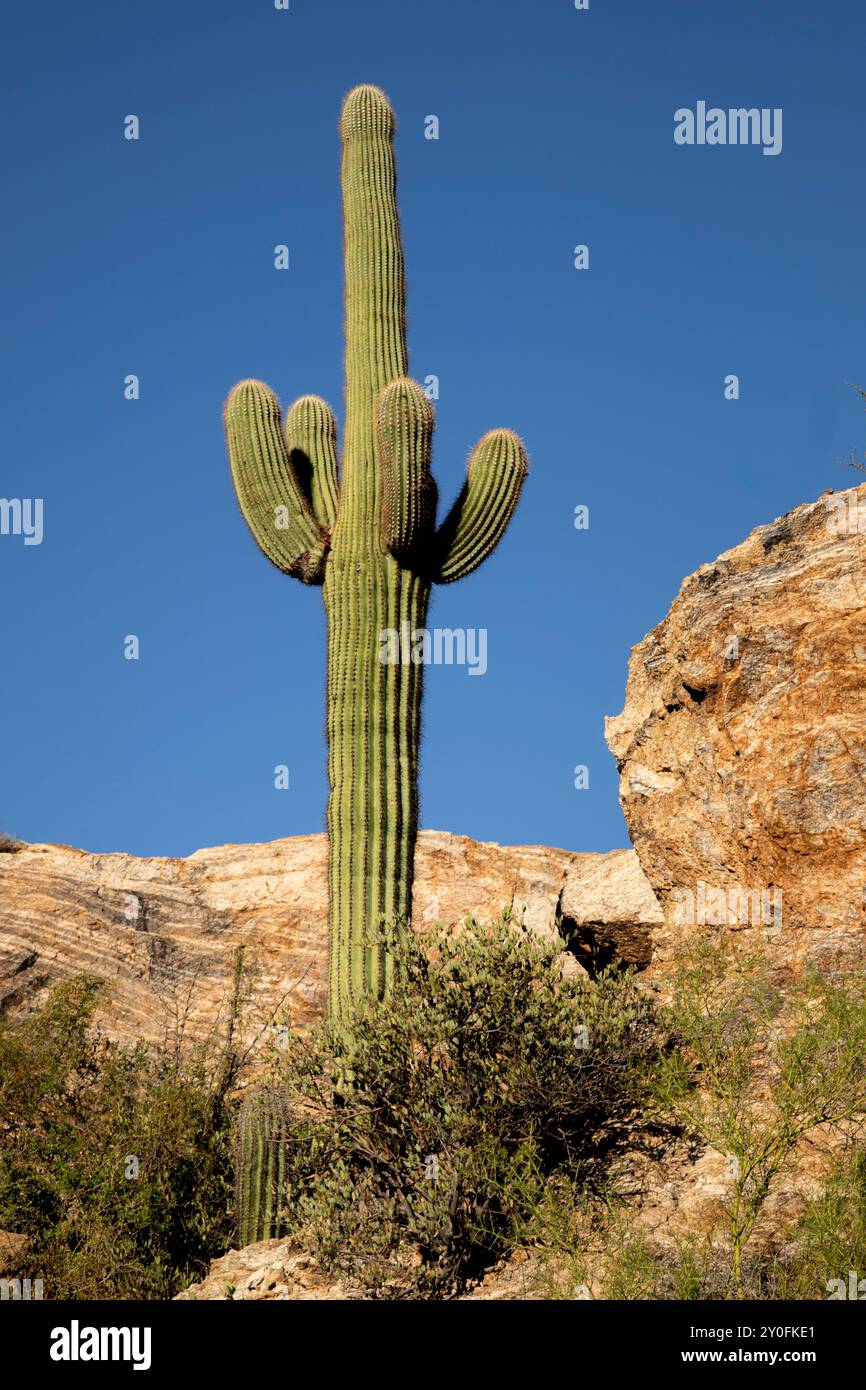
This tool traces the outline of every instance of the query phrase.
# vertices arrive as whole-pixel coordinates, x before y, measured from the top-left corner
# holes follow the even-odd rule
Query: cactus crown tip
[[[235,383],[226,397],[223,408],[223,414],[224,420],[233,406],[238,402],[248,398],[252,393],[261,394],[268,398],[274,395],[265,384],[255,378],[245,378]]]
[[[479,446],[492,442],[509,445],[513,449],[526,461],[526,450],[525,443],[520,434],[511,428],[496,427],[489,430],[484,434],[479,442]]]
[[[345,141],[353,136],[376,135],[392,138],[395,126],[394,112],[386,95],[379,87],[368,84],[357,86],[349,92],[344,101],[340,121],[340,137]]]
[[[254,378],[243,378],[235,383],[231,389],[229,397],[237,395],[249,393],[250,391],[263,392],[269,394],[273,394],[270,389],[266,384]]]

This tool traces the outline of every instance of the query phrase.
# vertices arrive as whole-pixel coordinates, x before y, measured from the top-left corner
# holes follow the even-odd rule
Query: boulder
[[[619,850],[602,854],[577,856],[567,875],[560,900],[561,928],[579,960],[587,958],[603,964],[609,961],[620,960],[641,969],[650,964],[653,952],[653,933],[664,921],[663,913],[633,850]]]
[[[753,531],[746,540],[686,578],[666,617],[631,652],[624,711],[606,722],[606,739],[619,768],[621,804],[640,864],[665,913],[665,927],[655,938],[663,949],[686,930],[718,927],[763,934],[784,955],[815,958],[828,967],[863,959],[866,922],[866,483],[841,493],[830,492]]]

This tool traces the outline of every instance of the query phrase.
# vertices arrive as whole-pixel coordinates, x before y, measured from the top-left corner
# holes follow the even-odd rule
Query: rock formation
[[[364,1296],[349,1283],[328,1276],[301,1242],[289,1239],[271,1239],[248,1246],[241,1250],[233,1249],[212,1263],[206,1277],[175,1297],[177,1301],[343,1301]],[[460,1301],[536,1300],[542,1296],[534,1286],[532,1262],[528,1252],[519,1249],[510,1259],[501,1261],[487,1272],[470,1291],[460,1296]]]
[[[598,855],[575,855],[566,876],[559,905],[562,918],[562,929],[580,961],[587,955],[601,962],[617,959],[641,969],[650,964],[652,952],[652,933],[663,921],[663,913],[633,850],[620,850]]]
[[[683,929],[719,926],[762,932],[784,958],[809,956],[823,966],[862,962],[866,919],[866,483],[842,493],[829,493],[756,530],[743,542],[685,580],[668,614],[632,651],[624,711],[607,722],[606,737],[620,770],[620,796],[634,848],[665,913],[665,928],[654,933],[661,956]]]
[[[38,1006],[51,984],[85,970],[103,977],[111,988],[99,1021],[111,1037],[157,1042],[184,1021],[188,1037],[205,1037],[217,1024],[230,996],[234,953],[241,945],[253,974],[248,1027],[261,1028],[285,1000],[297,1025],[307,1025],[324,1013],[326,991],[327,911],[326,837],[316,834],[257,845],[203,849],[184,859],[143,859],[123,854],[93,854],[59,845],[30,845],[0,856],[0,1010],[16,1015]],[[470,914],[485,921],[509,907],[536,934],[554,935],[557,915],[565,912],[564,932],[579,958],[607,931],[631,936],[635,957],[645,956],[649,930],[661,914],[631,851],[586,855],[536,846],[510,848],[428,830],[420,834],[413,905],[416,928],[460,921]]]

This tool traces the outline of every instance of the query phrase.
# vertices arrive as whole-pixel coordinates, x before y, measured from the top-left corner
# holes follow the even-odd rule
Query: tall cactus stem
[[[337,479],[336,425],[328,406],[317,397],[303,397],[289,410],[283,434],[274,396],[263,383],[244,381],[230,394],[224,417],[232,472],[242,512],[263,552],[283,571],[322,588],[328,623],[327,711],[329,795],[329,1015],[336,1025],[349,1027],[357,1009],[386,995],[394,977],[386,930],[405,930],[410,922],[414,855],[418,822],[418,763],[423,666],[401,643],[397,661],[386,636],[424,629],[432,582],[449,583],[470,573],[495,549],[514,511],[526,472],[526,455],[519,437],[504,429],[485,434],[470,458],[466,484],[440,530],[436,532],[436,490],[430,470],[434,412],[421,387],[408,378],[403,251],[396,197],[393,112],[382,90],[363,85],[348,93],[341,114],[345,284],[345,417],[341,477]]]

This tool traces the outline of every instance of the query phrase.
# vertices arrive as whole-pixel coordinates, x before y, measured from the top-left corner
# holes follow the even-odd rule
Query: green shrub
[[[732,1248],[709,1233],[682,1234],[662,1243],[641,1227],[634,1213],[620,1201],[587,1199],[572,1185],[558,1181],[549,1183],[531,1224],[530,1235],[539,1259],[538,1289],[548,1298],[563,1300],[590,1296],[607,1300],[722,1300],[740,1297],[762,1301],[785,1300],[808,1301],[851,1297],[851,1287],[866,1279],[866,1150],[854,1144],[836,1159],[824,1190],[807,1202],[796,1228],[760,1243],[755,1242],[742,1252],[739,1287],[733,1275]]]
[[[862,1144],[866,1114],[866,996],[862,975],[829,981],[808,970],[782,992],[774,982],[771,962],[763,951],[745,953],[701,939],[677,960],[669,1003],[658,1012],[667,1038],[645,1075],[652,1103],[644,1113],[644,1133],[653,1129],[653,1119],[702,1148],[714,1148],[728,1159],[729,1191],[719,1201],[719,1219],[707,1232],[660,1240],[642,1228],[637,1214],[610,1190],[591,1198],[559,1177],[548,1185],[530,1226],[530,1237],[540,1255],[541,1283],[549,1297],[574,1298],[576,1288],[606,1299],[817,1299],[827,1297],[829,1280],[866,1279],[866,1156]],[[784,1174],[793,1175],[805,1140],[845,1145],[823,1192],[808,1204],[795,1230],[767,1230],[766,1204]]]
[[[231,1047],[157,1051],[108,1043],[91,1024],[103,985],[85,975],[55,988],[44,1010],[21,1024],[0,1026],[0,1227],[29,1235],[28,1273],[43,1278],[47,1298],[169,1298],[205,1270],[211,1258],[225,1249],[231,1230],[231,1112],[226,1100],[237,1066]]]
[[[809,1299],[826,1298],[835,1290],[831,1281],[844,1281],[846,1299],[849,1295],[849,1275],[853,1272],[857,1281],[866,1279],[866,1152],[861,1145],[853,1145],[836,1162],[826,1187],[818,1196],[807,1202],[803,1215],[779,1264],[778,1279],[780,1297]]]
[[[724,1204],[731,1287],[738,1297],[747,1296],[749,1245],[777,1177],[794,1167],[803,1138],[821,1133],[825,1138],[862,1130],[866,1115],[866,998],[861,977],[832,983],[808,971],[782,995],[773,984],[769,962],[761,955],[732,955],[705,941],[680,960],[671,1003],[664,1015],[673,1042],[654,1073],[654,1091],[664,1113],[692,1135],[728,1157],[732,1191]]]
[[[304,1040],[293,1037],[273,1067],[296,1117],[286,1159],[288,1222],[305,1230],[325,1267],[360,1281],[368,1296],[448,1296],[509,1248],[531,1218],[551,1172],[579,1171],[587,1184],[625,1134],[642,1096],[642,1066],[656,1045],[651,1005],[628,973],[604,972],[597,981],[563,979],[561,949],[540,943],[504,917],[499,923],[392,942],[398,963],[396,988],[387,1003],[360,1014],[350,1036],[325,1024]]]
[[[449,1297],[516,1245],[534,1246],[547,1296],[635,1299],[826,1298],[830,1280],[866,1279],[866,1151],[853,1141],[795,1230],[756,1240],[755,1227],[777,1178],[795,1159],[799,1138],[816,1130],[857,1133],[865,1103],[866,1006],[857,980],[834,985],[808,975],[780,998],[761,960],[729,960],[704,943],[681,963],[663,1036],[648,998],[630,974],[607,970],[596,981],[563,979],[561,954],[504,919],[490,927],[431,933],[400,946],[398,984],[389,1003],[362,1014],[352,1036],[324,1026],[274,1052],[268,1082],[285,1096],[284,1155],[286,1224],[335,1275],[349,1277],[369,1297]],[[27,1233],[31,1247],[19,1277],[42,1277],[47,1298],[168,1298],[199,1276],[232,1242],[233,1097],[240,1063],[232,1042],[241,978],[240,964],[226,1038],[209,1046],[122,1047],[103,1038],[92,1022],[104,985],[81,976],[55,989],[43,1011],[20,1024],[0,1023],[0,1228]],[[659,1246],[607,1189],[612,1161],[664,1117],[732,1158],[731,1195],[720,1230]]]

